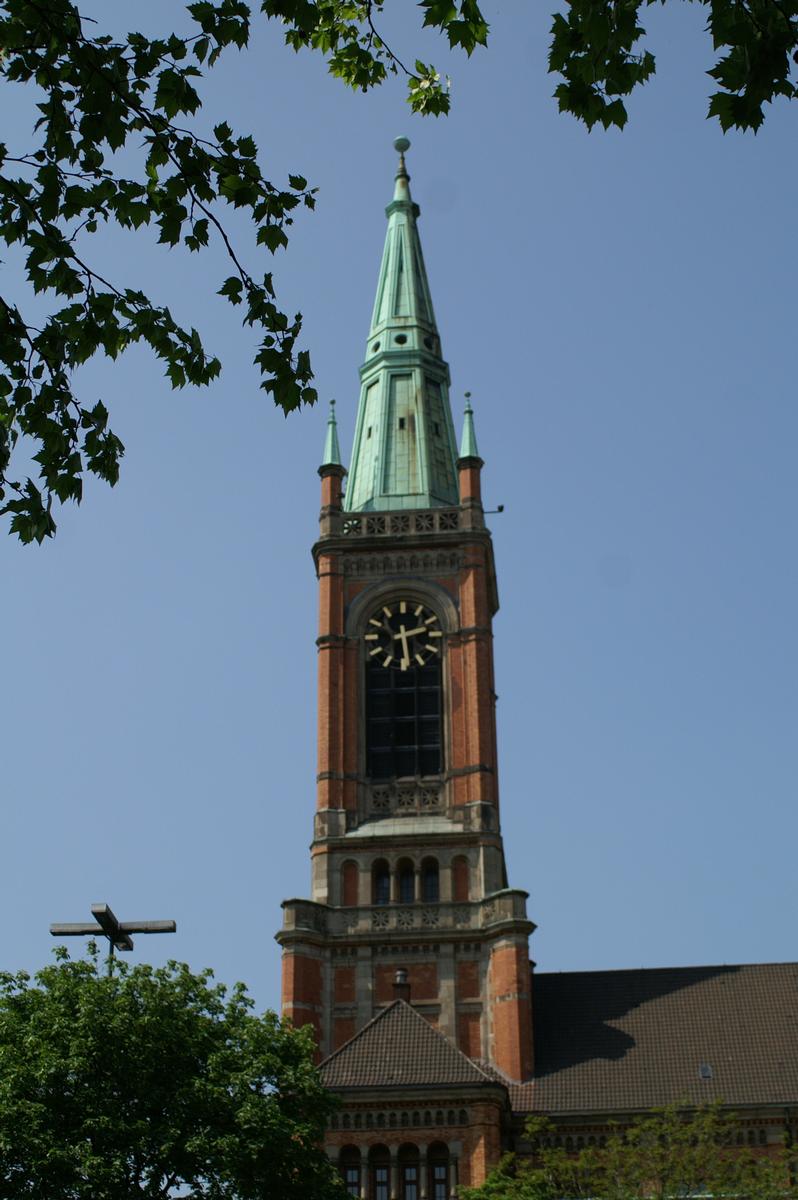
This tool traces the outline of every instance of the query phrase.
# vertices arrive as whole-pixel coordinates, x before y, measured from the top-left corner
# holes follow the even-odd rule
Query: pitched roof
[[[681,1101],[700,1103],[718,1100],[730,1105],[798,1104],[798,963],[545,974],[533,975],[533,1014],[536,1048],[534,1101],[513,1108],[554,1113],[638,1110]]]
[[[414,1009],[403,1000],[396,1000],[367,1024],[351,1039],[325,1060],[319,1068],[324,1086],[332,1089],[361,1087],[448,1086],[453,1084],[482,1085],[493,1082],[488,1075],[473,1063]]]

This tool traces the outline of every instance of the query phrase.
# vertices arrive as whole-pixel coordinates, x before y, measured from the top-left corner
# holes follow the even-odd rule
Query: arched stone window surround
[[[452,741],[451,714],[451,687],[447,636],[459,632],[460,624],[457,606],[451,595],[445,588],[431,581],[414,578],[406,579],[397,577],[376,582],[363,590],[348,605],[345,616],[345,637],[356,640],[358,645],[358,694],[362,717],[365,703],[364,686],[366,655],[364,636],[369,618],[380,605],[392,599],[403,598],[421,603],[436,613],[444,634],[441,667],[442,741],[443,772],[445,772]],[[366,721],[361,718],[358,722],[358,775],[366,780]]]
[[[414,578],[406,579],[396,577],[377,582],[363,589],[348,605],[345,617],[345,637],[359,639],[361,646],[361,658],[365,663],[365,653],[363,638],[368,620],[374,609],[393,598],[401,597],[422,603],[437,614],[443,632],[447,635],[458,632],[460,626],[458,609],[450,593],[440,585],[433,582]]]

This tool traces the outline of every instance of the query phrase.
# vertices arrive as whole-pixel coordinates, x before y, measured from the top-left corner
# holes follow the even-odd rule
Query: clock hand
[[[400,639],[402,643],[402,651],[403,655],[402,660],[401,669],[406,669],[410,662],[410,655],[407,638],[408,637],[404,625],[400,625],[400,629],[399,633],[394,635],[394,640]]]

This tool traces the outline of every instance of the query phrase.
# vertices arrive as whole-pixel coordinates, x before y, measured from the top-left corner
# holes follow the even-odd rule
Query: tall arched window
[[[419,1200],[420,1192],[420,1165],[419,1152],[416,1146],[407,1144],[399,1147],[398,1160],[400,1191],[401,1200]]]
[[[361,1183],[361,1162],[359,1148],[352,1146],[347,1146],[341,1149],[339,1160],[339,1167],[343,1180],[346,1194],[353,1197],[360,1197]]]
[[[390,1164],[390,1155],[386,1146],[378,1145],[371,1148],[369,1152],[370,1200],[389,1200]]]
[[[444,1143],[433,1143],[430,1147],[428,1153],[428,1188],[427,1193],[429,1200],[448,1200],[449,1192],[449,1151]]]
[[[390,901],[390,870],[387,860],[381,859],[373,863],[372,874],[372,903],[376,905],[387,905]]]
[[[441,663],[439,658],[424,664],[414,662],[402,669],[403,659],[396,658],[392,665],[384,666],[384,659],[366,659],[366,717],[367,773],[373,779],[381,779],[437,775],[443,770],[441,702]]]
[[[422,900],[426,902],[435,902],[439,900],[439,873],[438,862],[433,858],[426,858],[422,861],[421,870],[421,884]]]

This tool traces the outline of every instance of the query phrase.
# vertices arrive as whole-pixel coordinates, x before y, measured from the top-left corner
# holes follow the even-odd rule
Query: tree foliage
[[[792,1184],[794,1168],[788,1148],[782,1146],[768,1156],[737,1143],[738,1125],[734,1116],[714,1106],[696,1110],[682,1110],[675,1106],[649,1113],[626,1128],[616,1127],[603,1146],[589,1146],[573,1152],[556,1143],[553,1126],[544,1118],[531,1118],[525,1132],[533,1150],[529,1156],[507,1155],[488,1177],[483,1187],[463,1190],[463,1200],[638,1200],[649,1198],[656,1200],[679,1196],[745,1196],[750,1200],[795,1200],[798,1190]]]
[[[288,315],[279,305],[269,257],[285,246],[296,209],[314,207],[314,190],[299,171],[278,182],[267,179],[254,137],[220,119],[209,136],[200,135],[203,79],[222,56],[247,47],[254,6],[242,0],[195,0],[187,6],[189,29],[151,38],[135,31],[116,39],[82,16],[73,0],[0,0],[0,97],[10,109],[16,85],[37,93],[39,115],[24,145],[0,144],[0,244],[21,249],[28,289],[24,296],[0,296],[0,510],[22,542],[41,541],[55,532],[54,504],[81,500],[86,471],[114,485],[124,448],[109,426],[106,404],[82,401],[74,373],[96,354],[116,359],[131,345],[142,342],[162,361],[170,386],[207,385],[221,371],[220,359],[158,298],[103,269],[93,236],[103,224],[137,234],[152,226],[163,246],[200,254],[215,242],[226,256],[229,271],[210,285],[239,309],[256,342],[254,360],[263,388],[286,413],[316,399],[309,354],[300,347],[301,314]],[[655,0],[568,0],[553,22],[549,69],[563,77],[555,91],[560,107],[592,126],[625,125],[625,98],[655,71],[652,52],[641,49],[641,9]],[[412,111],[440,116],[450,109],[448,82],[433,65],[417,59],[408,65],[379,31],[387,0],[259,0],[260,16],[278,24],[289,47],[322,53],[333,76],[365,92],[393,74],[405,77]],[[710,72],[719,86],[709,105],[723,127],[759,128],[765,104],[778,96],[795,98],[798,0],[693,0],[707,7],[709,28],[719,59]],[[488,26],[476,0],[421,0],[422,23],[468,55],[487,42]],[[253,245],[242,250],[225,222],[231,208],[244,217]],[[24,455],[33,460],[35,479],[18,471]]]
[[[624,127],[628,117],[624,99],[655,73],[655,55],[639,46],[646,32],[641,23],[641,10],[662,0],[568,0],[565,12],[554,14],[549,69],[564,76],[555,91],[561,111],[571,112],[591,128],[595,125]],[[798,0],[693,0],[707,9],[707,28],[718,58],[708,72],[720,88],[710,96],[708,116],[717,117],[724,132],[732,128],[758,130],[764,119],[764,106],[779,96],[794,100],[798,95]]]
[[[199,1200],[308,1200],[340,1200],[341,1186],[320,1145],[331,1102],[312,1065],[313,1044],[308,1032],[282,1026],[273,1012],[256,1017],[242,984],[227,992],[206,972],[197,976],[176,962],[163,969],[116,964],[111,975],[105,974],[96,953],[86,960],[63,960],[41,971],[33,982],[26,976],[0,976],[0,1194],[7,1200],[124,1200],[181,1196]]]
[[[230,274],[217,281],[219,295],[237,307],[259,340],[254,358],[265,389],[286,412],[316,400],[308,351],[299,348],[302,314],[290,316],[279,307],[272,274],[262,260],[286,245],[295,209],[314,206],[314,192],[301,173],[275,184],[264,176],[255,139],[220,120],[208,139],[197,132],[202,76],[228,51],[245,48],[250,35],[251,6],[241,0],[198,0],[187,7],[193,31],[150,39],[136,31],[116,40],[85,19],[71,0],[0,0],[0,77],[4,104],[11,104],[12,85],[26,85],[39,91],[38,118],[25,146],[0,145],[0,243],[22,247],[29,291],[45,299],[50,309],[42,320],[29,314],[32,298],[0,298],[0,508],[23,543],[54,534],[53,501],[80,501],[86,470],[114,485],[124,448],[110,429],[105,404],[84,405],[74,385],[74,371],[97,353],[115,359],[133,343],[145,343],[163,362],[172,387],[207,384],[220,373],[220,360],[207,350],[197,330],[186,326],[155,298],[108,276],[97,262],[91,237],[102,223],[134,231],[154,225],[160,244],[199,253],[215,239],[227,254]],[[374,20],[383,5],[342,0],[262,0],[263,15],[281,22],[289,45],[323,52],[331,72],[349,85],[366,91],[391,73],[406,73],[412,110],[436,115],[449,109],[448,90],[433,67],[419,61],[408,69],[380,38]],[[474,0],[423,0],[424,21],[469,54],[486,39],[487,27]],[[240,210],[252,230],[257,265],[249,265],[224,223],[225,208]],[[15,479],[11,459],[21,437],[30,447],[40,478]]]

